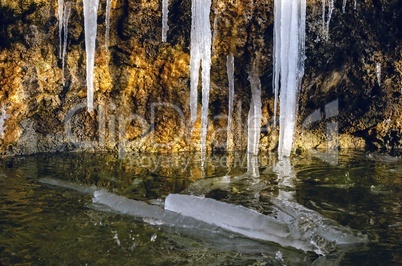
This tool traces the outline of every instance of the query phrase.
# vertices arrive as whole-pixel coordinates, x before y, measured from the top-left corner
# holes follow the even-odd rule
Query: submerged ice
[[[352,245],[365,243],[368,241],[366,236],[359,233],[353,232],[350,228],[341,226],[334,221],[323,217],[318,213],[306,208],[299,204],[286,200],[274,199],[271,201],[274,205],[275,211],[274,215],[264,215],[258,212],[242,206],[222,202],[212,199],[194,196],[174,194],[170,194],[166,199],[165,204],[165,209],[186,216],[193,218],[254,239],[268,241],[277,243],[285,247],[291,247],[305,251],[313,251],[319,254],[327,254],[336,249],[337,246]]]
[[[327,254],[336,248],[346,245],[362,244],[367,242],[367,237],[346,227],[341,226],[334,221],[323,217],[318,213],[290,200],[276,198],[271,200],[273,207],[273,214],[265,215],[241,205],[236,205],[202,197],[188,195],[170,194],[166,197],[164,208],[124,197],[95,187],[82,186],[65,181],[46,178],[42,178],[37,181],[48,185],[66,188],[93,195],[92,200],[95,207],[104,211],[112,211],[132,216],[144,222],[154,225],[189,229],[204,232],[216,231],[217,227],[229,232],[235,233],[253,239],[274,242],[284,247],[291,247],[305,251],[313,251],[319,254]]]

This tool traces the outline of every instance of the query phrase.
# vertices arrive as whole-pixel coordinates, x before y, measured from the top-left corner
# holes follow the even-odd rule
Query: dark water
[[[243,157],[235,154],[210,156],[203,170],[198,155],[183,154],[127,156],[119,159],[112,154],[80,154],[48,155],[0,159],[0,265],[187,265],[393,265],[402,264],[402,159],[376,154],[351,153],[340,155],[336,164],[331,165],[309,155],[291,158],[292,172],[284,182],[273,168],[277,163],[274,155],[259,157],[260,178],[244,176],[247,164]],[[169,193],[180,193],[202,195],[232,204],[242,205],[268,215],[270,214],[270,199],[282,193],[289,195],[297,202],[344,226],[348,226],[368,235],[371,243],[353,249],[334,252],[325,257],[288,248],[283,248],[274,243],[253,240],[215,228],[209,232],[165,226],[134,217],[103,210],[92,203],[91,195],[38,182],[42,178],[50,178],[87,186],[94,185],[119,195],[163,207],[164,200]]]

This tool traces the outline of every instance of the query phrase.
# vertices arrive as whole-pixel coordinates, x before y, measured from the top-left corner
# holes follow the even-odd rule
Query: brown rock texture
[[[161,41],[162,23],[161,0],[112,0],[109,50],[105,48],[105,16],[106,1],[101,0],[98,12],[98,28],[95,64],[95,110],[91,113],[86,112],[86,93],[83,1],[71,1],[72,10],[68,30],[68,43],[63,86],[59,45],[57,1],[31,0],[0,1],[0,152],[1,156],[68,151],[173,152],[199,150],[200,134],[200,118],[193,127],[189,122],[189,79],[191,0],[170,0],[169,5],[169,29],[166,44]],[[327,39],[322,24],[322,1],[307,1],[306,48],[306,68],[299,100],[298,128],[295,138],[295,148],[300,150],[315,148],[365,148],[391,151],[402,146],[402,98],[402,11],[397,0],[379,0],[357,1],[348,1],[343,13],[342,0],[335,0]],[[273,127],[272,58],[274,0],[213,0],[210,18],[213,36],[208,142],[208,150],[226,150],[228,95],[228,82],[226,70],[226,57],[231,52],[235,57],[234,149],[241,150],[246,147],[247,117],[251,96],[248,74],[254,66],[258,70],[262,85],[263,116],[261,138],[261,152],[276,151],[278,130]],[[314,112],[320,115],[318,121],[305,120]],[[326,136],[329,127],[336,128],[337,136]]]

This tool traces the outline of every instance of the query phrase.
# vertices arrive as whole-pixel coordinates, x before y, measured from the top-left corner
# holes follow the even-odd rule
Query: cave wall
[[[68,44],[63,86],[58,33],[57,1],[29,0],[0,2],[0,155],[31,154],[41,152],[89,151],[150,152],[199,150],[200,134],[200,118],[193,127],[189,123],[189,70],[191,7],[191,0],[170,0],[169,29],[166,44],[161,41],[162,24],[161,1],[145,0],[114,0],[112,4],[109,51],[105,47],[105,15],[106,1],[100,1],[95,66],[95,110],[91,113],[86,112],[86,95],[84,25],[82,1],[71,0],[72,10],[68,30]],[[307,1],[306,50],[306,68],[299,100],[299,124],[295,139],[295,147],[302,149],[333,147],[390,150],[401,147],[402,119],[401,115],[402,71],[402,13],[397,0],[376,0],[358,1],[355,9],[354,1],[348,0],[343,13],[342,0],[335,0],[327,38],[322,26],[322,1]],[[262,85],[263,114],[261,140],[261,151],[276,150],[278,131],[273,125],[272,60],[273,0],[213,0],[211,10],[211,27],[216,29],[213,36],[208,146],[210,150],[226,150],[228,86],[225,57],[231,52],[235,57],[234,145],[233,149],[244,149],[246,145],[246,124],[251,95],[248,74],[253,69],[257,69]],[[328,140],[327,132],[330,125],[335,125],[339,135]],[[314,111],[320,115],[317,121],[306,120]],[[377,76],[377,65],[381,66],[381,80]],[[337,104],[335,113],[329,109]]]

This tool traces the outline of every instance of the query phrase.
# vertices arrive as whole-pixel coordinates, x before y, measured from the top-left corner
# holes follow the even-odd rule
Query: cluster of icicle
[[[86,70],[87,92],[87,107],[89,112],[92,112],[94,106],[93,102],[94,86],[94,70],[95,54],[97,30],[97,16],[99,4],[99,0],[83,0],[84,18],[85,45],[86,49]],[[70,2],[64,2],[64,0],[58,0],[59,35],[59,56],[62,61],[62,72],[63,86],[64,84],[64,73],[65,59],[67,51],[68,23],[71,11],[71,6]],[[112,0],[107,0],[106,7],[106,24],[105,43],[106,51],[108,51],[109,43],[110,16],[111,10]]]
[[[275,0],[274,49],[274,78],[273,85],[275,93],[275,117],[279,98],[280,98],[280,120],[279,157],[290,155],[296,121],[297,97],[304,71],[304,56],[306,0]],[[212,40],[211,33],[210,16],[211,0],[192,0],[192,7],[190,63],[190,120],[193,125],[197,118],[198,84],[201,67],[202,81],[201,141],[201,152],[206,153],[206,140],[208,121],[208,116],[210,81],[211,53]],[[99,0],[84,0],[84,7],[87,85],[87,106],[90,113],[93,109],[95,44],[97,31],[97,15]],[[261,84],[256,70],[252,69],[249,74],[252,96],[248,120],[249,124],[248,137],[248,153],[254,156],[258,154],[259,135],[261,120]],[[227,64],[229,84],[229,91],[228,132],[232,132],[232,122],[231,118],[233,109],[234,87],[234,56],[229,53]],[[59,29],[60,37],[64,26],[65,41],[67,33],[67,24],[71,5],[64,5],[63,0],[59,0],[59,18],[63,18]],[[166,41],[168,26],[168,0],[162,0],[162,41]],[[107,0],[106,23],[106,50],[108,46],[111,0]],[[328,27],[334,0],[329,0],[330,6],[327,21],[322,22]],[[233,137],[228,135],[228,148],[233,142]],[[66,40],[62,49],[65,51]],[[325,10],[325,0],[322,1]]]
[[[306,9],[306,0],[275,0],[274,13],[274,55],[273,84],[275,95],[275,118],[278,101],[280,97],[279,140],[279,158],[290,155],[292,146],[297,115],[297,100],[304,72],[305,48],[305,31]]]
[[[190,110],[191,122],[193,125],[197,117],[198,85],[200,69],[201,66],[202,80],[202,99],[201,122],[201,152],[203,155],[206,151],[206,140],[208,121],[208,114],[210,86],[211,51],[211,47],[212,37],[209,17],[210,17],[211,0],[192,0],[192,16],[191,27],[190,68]]]

